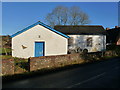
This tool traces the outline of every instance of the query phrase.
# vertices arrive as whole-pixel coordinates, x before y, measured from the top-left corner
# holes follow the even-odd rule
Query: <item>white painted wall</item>
[[[50,30],[49,30],[46,28],[42,26],[38,25],[37,25],[32,28],[12,38],[12,56],[15,57],[25,58],[34,57],[35,51],[35,41],[44,42],[45,42],[45,56],[56,55],[68,54],[67,53],[68,43],[68,39]],[[26,47],[28,48],[24,49],[22,47],[23,44]],[[40,39],[39,37],[40,34]]]
[[[74,43],[73,47],[77,46],[83,49],[88,49],[88,52],[94,52],[101,51],[106,49],[106,35],[67,35],[74,38],[73,41],[73,45]],[[92,41],[93,45],[92,47],[87,47],[87,45],[86,41],[88,37],[92,37],[93,39],[93,43]],[[101,43],[100,44],[100,45],[97,44]]]

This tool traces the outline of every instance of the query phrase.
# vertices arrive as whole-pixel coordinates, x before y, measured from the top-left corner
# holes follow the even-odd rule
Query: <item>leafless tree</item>
[[[89,16],[85,13],[84,12],[80,13],[80,15],[81,19],[80,17],[80,23],[81,25],[88,24],[90,23]]]
[[[69,24],[72,25],[82,25],[90,23],[90,21],[88,15],[79,8],[79,7],[74,6],[70,8],[69,15]]]
[[[58,6],[54,9],[53,10],[53,11],[46,16],[46,20],[49,25],[53,27],[53,26],[58,25],[82,25],[90,23],[89,16],[78,7],[74,6],[70,8],[69,8],[62,6]]]
[[[57,25],[66,25],[68,17],[68,8],[63,6],[59,6],[57,7],[50,13],[48,13],[47,17],[46,15],[46,20],[48,23],[48,24],[52,26]]]
[[[69,17],[70,15],[69,20],[69,24],[72,25],[78,25],[80,22],[80,8],[78,7],[72,6],[74,7],[72,7],[68,10],[70,10],[69,13]]]

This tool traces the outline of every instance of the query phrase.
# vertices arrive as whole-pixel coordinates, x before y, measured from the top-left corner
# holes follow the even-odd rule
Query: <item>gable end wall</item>
[[[67,49],[68,39],[44,27],[39,25],[37,25],[28,30],[12,38],[12,56],[14,57],[18,57],[25,58],[34,57],[35,53],[35,42],[45,42],[45,56],[58,55],[68,54],[67,53]],[[23,50],[22,45],[26,47],[28,47],[24,49]],[[40,39],[39,37],[40,35]]]

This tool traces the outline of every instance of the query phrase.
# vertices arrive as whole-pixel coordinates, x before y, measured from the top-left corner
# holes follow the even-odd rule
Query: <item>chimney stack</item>
[[[106,30],[109,30],[111,28],[106,28]]]
[[[115,26],[115,28],[120,28],[117,26]]]

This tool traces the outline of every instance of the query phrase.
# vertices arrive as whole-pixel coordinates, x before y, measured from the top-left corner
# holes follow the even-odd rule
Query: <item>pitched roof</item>
[[[120,27],[116,28],[114,28],[107,30],[106,29],[107,35],[107,40],[106,38],[108,44],[109,43],[116,43],[120,37]]]
[[[94,35],[102,34],[106,34],[106,32],[104,28],[100,25],[73,25],[75,26],[71,25],[58,25],[53,28],[67,35],[75,35],[79,34],[82,35],[80,34],[85,35],[91,35],[96,34]]]
[[[13,37],[14,37],[24,32],[25,31],[26,31],[31,28],[37,25],[40,25],[58,34],[66,38],[70,38],[70,37],[56,30],[45,24],[39,21],[31,25],[20,31],[19,31],[16,33],[10,36]]]

